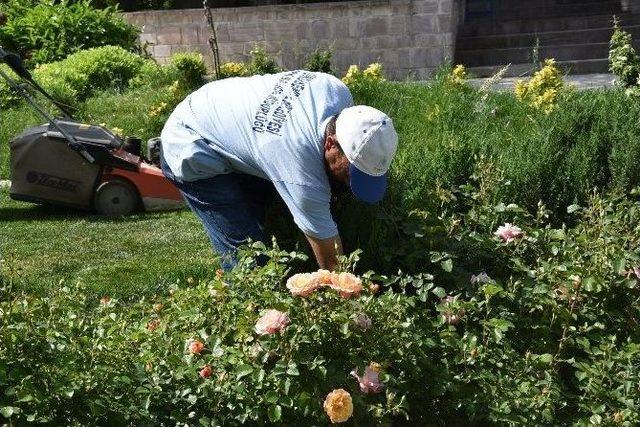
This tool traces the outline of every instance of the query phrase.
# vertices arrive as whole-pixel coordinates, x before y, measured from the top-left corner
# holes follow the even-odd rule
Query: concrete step
[[[471,50],[494,49],[516,48],[523,47],[532,48],[537,42],[540,46],[553,45],[597,43],[608,43],[612,35],[613,31],[612,27],[602,28],[586,29],[570,31],[556,31],[536,33],[503,34],[490,36],[462,37],[457,40],[456,48],[461,51]],[[640,25],[624,26],[624,30],[630,33],[634,39],[640,40]]]
[[[456,61],[471,67],[476,66],[513,63],[521,63],[532,62],[532,47],[519,47],[517,48],[473,50],[457,50],[455,57]],[[604,58],[608,57],[609,47],[608,43],[592,43],[590,44],[558,45],[552,46],[540,46],[538,50],[538,57],[542,60],[546,58],[553,58],[559,61],[590,59]]]
[[[583,74],[608,73],[608,59],[604,58],[597,58],[599,59],[579,60],[559,61],[558,66],[562,69],[565,74]],[[522,77],[532,75],[536,70],[535,66],[529,62],[527,63],[517,63],[511,64],[504,77]],[[467,67],[467,71],[471,76],[480,77],[489,77],[495,74],[505,66],[492,65],[490,66]]]
[[[535,19],[561,17],[570,17],[609,14],[617,14],[622,12],[620,1],[580,2],[582,3],[558,3],[551,2],[540,4],[538,1],[534,2],[520,2],[516,5],[487,7],[492,2],[469,2],[465,14],[468,21],[498,20],[513,19]],[[474,5],[477,5],[477,9],[474,9]]]
[[[497,21],[493,20],[469,22],[464,23],[460,29],[459,33],[459,37],[474,37],[496,35],[511,35],[521,33],[537,33],[561,31],[575,31],[596,28],[601,28],[612,27],[613,23],[613,14],[599,14],[601,15],[566,17],[562,17],[539,19],[518,19]],[[616,14],[623,26],[630,26],[640,24],[640,16],[636,16],[629,13]]]

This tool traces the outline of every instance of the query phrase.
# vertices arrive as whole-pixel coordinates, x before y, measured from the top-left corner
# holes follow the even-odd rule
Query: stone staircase
[[[463,64],[476,76],[490,76],[506,64],[512,64],[506,75],[515,76],[530,74],[534,69],[534,57],[542,61],[546,58],[555,58],[565,71],[572,74],[603,73],[608,71],[608,45],[612,32],[612,21],[614,14],[620,20],[622,27],[633,35],[636,47],[640,47],[640,7],[627,4],[640,2],[640,0],[539,0],[535,1],[521,0],[466,0],[465,17],[458,31],[454,62]]]

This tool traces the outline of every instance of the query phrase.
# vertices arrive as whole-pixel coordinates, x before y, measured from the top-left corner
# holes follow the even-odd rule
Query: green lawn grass
[[[640,184],[640,169],[636,166],[640,153],[640,104],[631,102],[622,90],[568,91],[552,114],[545,115],[516,100],[512,93],[482,93],[476,89],[452,87],[441,77],[428,83],[387,82],[353,90],[355,103],[372,105],[388,113],[393,119],[400,137],[398,153],[392,165],[389,191],[383,206],[367,207],[361,203],[349,202],[337,211],[337,222],[347,250],[364,249],[361,268],[389,272],[410,268],[402,254],[402,221],[411,210],[419,209],[433,212],[440,202],[435,195],[437,187],[448,189],[467,183],[481,157],[494,166],[497,177],[509,184],[493,187],[496,202],[517,203],[535,212],[539,200],[554,212],[555,222],[562,222],[568,205],[585,201],[594,188],[627,190]],[[25,211],[22,205],[4,201],[0,210],[3,220],[3,250],[14,250],[28,267],[25,274],[30,287],[43,289],[59,278],[93,280],[96,289],[115,290],[124,294],[149,290],[209,265],[203,262],[211,256],[202,227],[190,213],[144,215],[116,221],[64,211],[54,214],[48,209]],[[87,100],[78,110],[78,119],[93,123],[104,123],[122,128],[126,134],[137,134],[144,139],[158,135],[171,109],[170,105],[159,115],[151,118],[149,111],[168,99],[168,82],[152,83],[122,93],[107,91]],[[0,113],[0,178],[8,178],[7,140],[30,124],[42,121],[25,105]],[[284,248],[293,248],[301,239],[289,220],[277,224],[272,230]],[[182,254],[189,256],[194,236],[200,236],[198,256],[184,260]],[[163,240],[163,233],[170,233],[179,241],[172,250]],[[91,247],[92,255],[69,253],[78,240],[85,252]],[[39,245],[29,238],[14,237],[27,231],[47,244]],[[33,254],[41,251],[44,262]],[[399,219],[393,225],[388,221],[391,217]],[[41,236],[64,236],[46,240]]]
[[[70,282],[81,281],[98,295],[109,295],[124,298],[162,291],[167,285],[191,276],[213,277],[218,266],[203,228],[195,216],[188,210],[158,213],[143,213],[119,219],[110,219],[84,212],[48,206],[41,206],[10,200],[7,189],[0,191],[0,250],[4,262],[20,269],[17,284],[27,290],[43,294],[51,287],[59,286],[60,281]]]

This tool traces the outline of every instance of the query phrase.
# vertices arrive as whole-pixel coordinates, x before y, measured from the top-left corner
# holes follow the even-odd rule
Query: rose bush
[[[570,206],[573,225],[556,224],[543,204],[533,215],[513,204],[496,203],[479,173],[468,185],[450,190],[454,196],[443,200],[436,218],[416,212],[404,219],[403,236],[406,250],[429,254],[420,271],[383,276],[370,272],[355,275],[358,252],[342,259],[339,273],[317,272],[304,277],[320,277],[324,286],[304,296],[293,294],[287,284],[303,267],[304,255],[257,243],[245,248],[234,271],[175,283],[167,292],[135,301],[122,301],[111,295],[89,296],[81,284],[61,286],[42,297],[22,293],[14,287],[15,269],[10,259],[4,259],[0,308],[0,414],[12,423],[218,425],[281,423],[287,425],[325,425],[333,421],[360,425],[409,423],[413,424],[638,425],[640,395],[640,277],[640,205],[637,191],[627,195],[594,196],[587,206]],[[517,224],[521,234],[508,242],[493,235],[504,223]],[[436,238],[449,242],[446,251],[434,252],[428,248]],[[259,256],[269,259],[264,267],[255,267]]]

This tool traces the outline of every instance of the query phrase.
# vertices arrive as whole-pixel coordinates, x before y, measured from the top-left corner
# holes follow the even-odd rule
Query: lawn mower
[[[108,216],[125,215],[141,210],[151,211],[177,208],[183,206],[183,199],[175,186],[165,178],[159,167],[159,137],[148,141],[145,157],[141,152],[141,139],[134,137],[122,138],[103,126],[85,124],[75,120],[67,106],[55,100],[34,80],[17,54],[6,51],[0,45],[0,62],[6,63],[21,80],[17,81],[1,70],[0,75],[14,92],[22,96],[48,123],[27,129],[10,141],[10,172],[11,178],[10,195],[12,199],[42,204],[59,205],[91,210]],[[37,103],[35,98],[36,90],[60,110],[62,117],[53,117]]]

